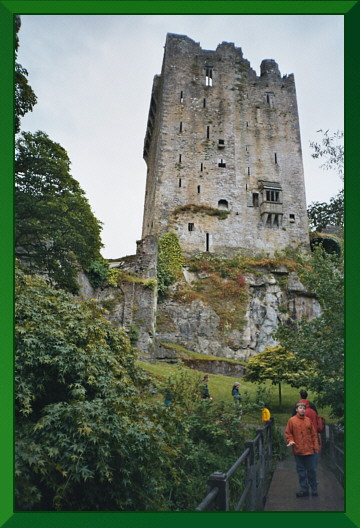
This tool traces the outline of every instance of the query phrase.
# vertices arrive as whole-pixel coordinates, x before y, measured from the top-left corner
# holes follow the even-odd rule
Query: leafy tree
[[[327,170],[334,169],[338,172],[340,178],[343,180],[344,176],[344,150],[343,139],[344,135],[343,132],[339,131],[329,134],[329,130],[324,132],[320,128],[319,132],[323,134],[323,136],[320,143],[316,142],[310,142],[310,147],[314,150],[312,157],[316,159],[321,158],[325,160],[321,167]]]
[[[32,110],[37,101],[37,97],[29,84],[27,79],[28,71],[20,65],[16,60],[15,62],[15,131],[17,134],[20,130],[20,118],[24,116],[28,112]],[[15,57],[16,59],[19,43],[18,33],[21,26],[21,20],[19,15],[15,15],[15,29],[16,33],[15,38]]]
[[[311,366],[304,360],[297,360],[294,353],[289,351],[285,347],[277,345],[273,347],[271,346],[266,347],[264,351],[252,357],[248,362],[246,366],[246,372],[243,378],[246,381],[254,382],[260,384],[267,380],[271,381],[273,385],[278,385],[279,391],[279,407],[281,408],[282,402],[281,387],[281,383],[287,383],[293,386],[298,387],[302,385],[304,379],[311,372]]]
[[[24,510],[116,510],[163,509],[165,502],[163,490],[167,488],[166,469],[171,459],[161,426],[149,418],[150,413],[137,387],[146,387],[144,377],[135,365],[135,355],[125,334],[115,328],[104,319],[98,306],[92,301],[78,302],[64,291],[52,289],[43,279],[17,271],[16,290],[16,492],[17,509]]]
[[[297,359],[313,364],[313,371],[308,375],[304,385],[318,394],[317,402],[322,406],[331,406],[333,416],[342,417],[344,411],[343,394],[344,366],[344,317],[343,310],[344,298],[343,265],[342,257],[335,254],[328,254],[318,246],[313,253],[310,265],[304,268],[301,278],[308,288],[315,293],[322,309],[321,316],[310,321],[304,319],[289,326],[280,327],[274,336],[280,340],[281,344],[295,354]]]
[[[16,256],[26,260],[29,270],[46,273],[52,283],[75,293],[78,288],[76,277],[80,268],[93,270],[93,261],[104,262],[100,255],[101,241],[100,236],[101,224],[94,216],[84,193],[79,184],[70,174],[70,161],[64,148],[50,139],[44,132],[39,131],[35,133],[23,132],[16,143],[15,182]]]
[[[341,190],[338,194],[330,199],[329,203],[323,202],[312,202],[308,208],[308,215],[310,227],[318,231],[322,231],[327,226],[338,226],[342,228],[344,227],[344,190]]]
[[[320,143],[311,141],[310,146],[313,150],[312,157],[316,159],[321,158],[325,161],[321,166],[324,170],[336,170],[342,181],[344,177],[344,157],[343,132],[338,131],[330,135],[328,130],[324,132],[319,130],[323,135]],[[309,206],[307,211],[311,229],[322,231],[327,225],[336,226],[343,228],[344,224],[344,192],[342,189],[337,195],[331,198],[329,203],[323,202],[312,202]]]

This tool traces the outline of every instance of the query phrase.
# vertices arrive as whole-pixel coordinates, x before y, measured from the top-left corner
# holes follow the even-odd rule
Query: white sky
[[[67,150],[71,163],[71,173],[85,191],[95,216],[103,223],[102,239],[104,244],[102,253],[105,258],[116,258],[136,253],[136,241],[141,238],[142,219],[146,176],[146,165],[142,158],[142,153],[153,79],[161,70],[166,33],[176,33],[186,35],[200,44],[203,49],[215,50],[218,44],[226,40],[242,48],[244,56],[258,74],[262,59],[275,59],[282,75],[294,73],[300,119],[307,202],[326,201],[340,190],[342,183],[336,173],[322,170],[319,161],[311,158],[310,141],[320,139],[319,129],[334,131],[343,129],[343,35],[344,21],[341,15],[63,15],[23,15],[22,20],[18,60],[29,72],[29,81],[38,98],[34,111],[22,118],[21,129],[28,131],[42,130]]]

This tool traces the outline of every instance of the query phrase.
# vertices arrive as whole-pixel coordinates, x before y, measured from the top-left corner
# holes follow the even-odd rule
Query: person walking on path
[[[317,417],[318,412],[315,406],[312,402],[307,399],[308,394],[307,391],[302,389],[300,392],[301,399],[298,401],[305,404],[306,408],[305,415],[310,418],[318,435],[319,449],[319,453],[321,449],[321,436],[318,432]],[[318,460],[318,453],[314,453],[314,465],[316,470]],[[296,404],[295,404],[292,415],[295,416],[296,414]]]
[[[295,457],[296,469],[298,475],[300,487],[300,491],[296,493],[296,497],[304,497],[309,496],[309,488],[311,488],[312,496],[318,496],[316,470],[314,463],[314,453],[317,453],[319,448],[317,432],[310,418],[305,416],[306,407],[303,402],[296,403],[296,415],[289,419],[285,431],[285,435],[287,447],[291,447]]]
[[[235,404],[239,404],[242,398],[239,390],[240,384],[239,382],[235,382],[233,385],[232,390],[232,394],[234,401]]]
[[[205,375],[202,382],[202,399],[207,399],[212,400],[212,398],[210,395],[208,387],[209,376],[207,375]]]
[[[302,389],[301,391],[300,389],[300,400],[298,400],[304,403],[308,402],[307,403],[309,404],[309,408],[313,410],[316,414],[317,413],[317,409],[315,405],[310,401],[307,398],[308,394],[306,390]],[[292,416],[295,416],[296,414],[296,404],[295,404],[292,412]]]

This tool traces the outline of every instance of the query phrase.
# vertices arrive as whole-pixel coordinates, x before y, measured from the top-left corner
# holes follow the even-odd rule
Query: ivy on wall
[[[182,267],[184,262],[178,238],[176,234],[171,232],[165,234],[159,239],[158,246],[158,258],[157,267],[158,287],[159,297],[165,296],[168,286],[174,283],[182,273]]]

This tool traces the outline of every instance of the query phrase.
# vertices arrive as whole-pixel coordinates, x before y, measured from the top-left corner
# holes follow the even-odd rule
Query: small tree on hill
[[[266,347],[264,351],[251,358],[246,367],[246,373],[243,380],[258,383],[260,384],[267,380],[271,381],[273,385],[278,385],[279,391],[279,407],[281,408],[282,404],[281,383],[287,383],[295,387],[301,386],[305,375],[307,375],[311,369],[305,360],[296,360],[296,355],[279,345],[273,347],[271,346]]]

